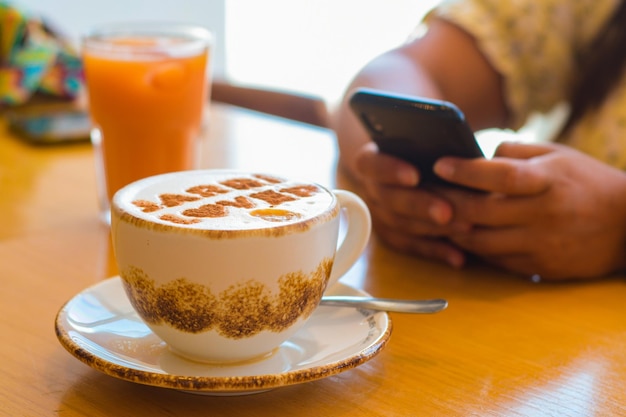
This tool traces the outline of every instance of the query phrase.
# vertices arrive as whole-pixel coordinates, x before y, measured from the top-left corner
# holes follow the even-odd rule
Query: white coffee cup
[[[342,190],[329,190],[317,184],[268,175],[226,170],[198,170],[172,173],[142,179],[123,188],[114,195],[112,206],[112,237],[117,264],[129,300],[145,323],[177,354],[196,361],[226,363],[252,360],[269,355],[300,328],[316,308],[325,290],[337,281],[359,258],[369,240],[371,225],[369,211],[361,199],[353,193]],[[340,222],[345,219],[345,238],[339,242]]]

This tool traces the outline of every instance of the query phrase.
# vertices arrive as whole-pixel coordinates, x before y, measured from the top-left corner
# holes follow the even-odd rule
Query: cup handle
[[[337,249],[327,289],[333,285],[354,265],[361,255],[366,247],[370,237],[371,229],[371,219],[369,210],[363,200],[354,193],[344,190],[332,190],[339,202],[341,208],[346,210],[347,214],[347,228],[345,237]]]

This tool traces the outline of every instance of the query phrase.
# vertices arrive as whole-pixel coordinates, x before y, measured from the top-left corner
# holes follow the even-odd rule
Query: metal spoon
[[[361,308],[381,311],[405,313],[420,313],[425,314],[438,312],[446,308],[448,303],[443,299],[421,300],[412,300],[390,299],[369,297],[353,296],[324,296],[321,301],[320,305],[331,306],[339,306]]]

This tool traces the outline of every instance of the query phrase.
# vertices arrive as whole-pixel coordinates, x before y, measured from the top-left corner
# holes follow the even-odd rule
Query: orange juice
[[[107,205],[116,191],[127,184],[141,178],[162,173],[195,168],[204,103],[208,100],[208,44],[181,37],[172,40],[167,36],[125,34],[111,38],[101,35],[90,44],[89,37],[84,44],[83,56],[89,107],[97,138],[93,142],[102,158],[101,165],[106,185]]]

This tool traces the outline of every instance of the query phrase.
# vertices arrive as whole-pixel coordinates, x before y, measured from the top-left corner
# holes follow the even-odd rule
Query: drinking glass
[[[89,110],[93,125],[91,137],[95,152],[99,202],[102,220],[110,223],[110,202],[116,191],[134,181],[151,175],[197,168],[200,151],[200,132],[205,108],[207,104],[211,78],[210,65],[210,52],[212,45],[212,33],[205,28],[182,24],[150,23],[127,23],[106,26],[93,31],[83,39],[82,48]]]

